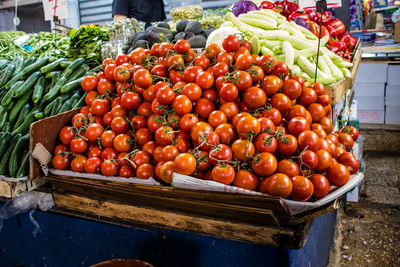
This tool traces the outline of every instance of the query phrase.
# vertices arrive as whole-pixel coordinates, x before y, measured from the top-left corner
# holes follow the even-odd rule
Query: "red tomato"
[[[220,97],[227,101],[227,102],[234,101],[238,96],[239,91],[237,87],[234,84],[230,83],[226,83],[221,87],[220,92]]]
[[[266,152],[263,152],[253,157],[253,159],[251,165],[252,170],[259,176],[265,177],[271,175],[276,171],[277,167],[277,161],[275,157],[270,153]]]
[[[246,189],[255,191],[257,189],[258,183],[258,177],[254,174],[246,170],[242,169],[238,171],[237,171],[233,182],[234,186]]]
[[[187,113],[191,112],[192,108],[192,103],[190,99],[185,95],[178,95],[174,100],[172,103],[172,105],[177,114],[182,116],[183,115]]]
[[[310,150],[306,150],[300,154],[300,159],[299,157],[298,163],[301,169],[305,171],[307,173],[314,169],[318,166],[318,157],[316,153]]]
[[[276,62],[275,66],[272,72],[272,74],[277,76],[283,79],[289,74],[289,69],[287,64],[283,62],[279,61],[277,62]]]
[[[84,166],[87,160],[88,159],[84,156],[78,155],[71,161],[71,169],[76,172],[83,172],[84,170]]]
[[[289,133],[295,136],[296,137],[301,133],[305,131],[310,130],[310,126],[308,122],[305,118],[301,117],[294,117],[289,121],[288,128]]]
[[[237,121],[236,129],[240,137],[245,138],[253,137],[258,135],[261,131],[261,127],[260,123],[255,117],[251,116],[245,116],[241,118],[240,118],[238,122]]]
[[[202,94],[202,89],[198,84],[194,83],[187,83],[182,89],[182,94],[187,96],[191,101],[196,101],[201,98]],[[205,73],[207,72],[202,72]],[[198,77],[200,77],[199,75]]]
[[[346,152],[339,157],[338,161],[339,163],[344,165],[345,166],[349,169],[350,174],[355,174],[358,170],[360,166],[358,161],[355,156],[352,153]]]
[[[267,188],[268,194],[269,194],[273,196],[278,196],[283,198],[287,198],[291,193],[293,187],[292,182],[288,176],[284,174],[280,173],[276,173],[270,177]]]
[[[237,139],[237,134],[234,126],[230,124],[226,123],[219,125],[215,130],[215,132],[219,135],[221,143],[226,145],[231,143],[235,140]]]
[[[311,174],[310,181],[312,182],[314,189],[314,191],[313,196],[317,198],[322,198],[328,194],[330,190],[330,184],[327,178],[324,176],[320,174],[313,174],[312,176]]]
[[[87,76],[82,80],[81,85],[82,89],[87,92],[95,90],[97,87],[98,79],[96,77],[92,76]]]
[[[274,69],[276,64],[275,61],[274,57],[270,55],[262,55],[257,62],[257,65],[261,67],[263,70],[265,74],[270,74]]]
[[[224,164],[226,165],[218,165],[213,167],[211,175],[212,175],[212,180],[214,181],[228,185],[232,183],[234,181],[235,177],[235,172],[234,168],[230,165],[228,164]]]
[[[243,98],[242,98],[244,102],[249,108],[254,109],[264,106],[266,102],[267,98],[266,94],[265,93],[262,89],[255,87],[250,87],[244,91]]]
[[[301,96],[302,91],[302,87],[300,83],[293,79],[288,79],[290,80],[286,80],[283,84],[283,93],[288,96],[291,100],[296,99]]]
[[[285,174],[291,178],[295,176],[301,175],[300,174],[300,170],[298,165],[294,161],[285,159],[278,162],[277,173],[281,173]]]
[[[222,45],[223,49],[227,51],[228,52],[235,52],[239,49],[240,45],[240,40],[237,36],[233,35],[229,35],[223,40]]]
[[[136,171],[136,176],[137,178],[146,179],[151,178],[149,177],[154,177],[155,171],[154,172],[154,168],[151,164],[147,163],[146,163],[139,166]]]
[[[298,103],[304,106],[305,107],[309,106],[311,104],[316,102],[317,100],[317,93],[312,89],[307,87],[303,89],[301,94],[299,98],[298,99]]]
[[[59,138],[61,142],[65,145],[69,145],[71,141],[75,136],[75,133],[73,127],[67,126],[66,126],[62,128],[59,133]]]
[[[338,136],[338,138],[339,142],[345,146],[346,150],[351,150],[353,146],[354,142],[352,136],[346,133],[340,133]]]
[[[135,71],[133,79],[135,84],[136,85],[142,88],[148,88],[152,83],[152,79],[150,74],[149,71],[148,71],[144,69],[139,69],[141,70]]]
[[[359,136],[359,132],[355,127],[351,126],[347,126],[340,131],[341,133],[345,133],[350,135],[352,137],[353,141],[356,141],[357,140]]]
[[[289,97],[284,94],[280,93],[278,93],[273,95],[270,102],[273,107],[275,108],[282,114],[284,113],[291,108],[291,101]]]
[[[197,100],[195,108],[195,112],[201,117],[203,118],[207,118],[211,112],[215,109],[215,107],[214,103],[207,99],[201,98],[198,100]],[[178,111],[177,112],[179,115]]]
[[[68,155],[65,156],[61,155],[55,155],[52,160],[52,163],[53,167],[59,170],[65,170],[69,168],[70,164],[70,159]]]
[[[116,151],[121,152],[127,152],[131,150],[132,145],[132,141],[128,134],[118,134],[113,140],[113,146]]]
[[[295,153],[298,147],[298,143],[296,138],[292,135],[288,134],[286,134],[278,138],[278,144],[277,149],[280,154],[285,155],[291,155]]]
[[[99,173],[102,164],[102,160],[98,157],[90,157],[92,158],[88,158],[84,166],[85,172],[88,173]]]
[[[104,127],[99,124],[95,123],[91,123],[93,124],[89,125],[85,132],[84,136],[87,138],[90,143],[96,143],[98,139],[99,138],[100,138],[104,130]]]
[[[107,113],[110,109],[110,105],[108,101],[105,99],[94,99],[90,106],[93,115],[102,116]]]
[[[233,142],[231,147],[233,155],[233,157],[240,161],[244,161],[249,158],[253,156],[255,152],[255,147],[253,143],[248,140],[241,139],[237,139],[237,140]]]
[[[256,138],[254,142],[255,148],[258,152],[266,152],[273,153],[276,151],[277,147],[277,142],[274,136],[270,134],[264,133],[260,133]]]
[[[174,160],[174,164],[175,170],[178,174],[179,173],[186,175],[192,175],[196,169],[196,160],[194,156],[188,153],[180,153]]]
[[[127,165],[124,165],[120,167],[118,172],[118,176],[126,178],[134,177],[135,176],[135,172],[131,167]]]
[[[81,154],[87,151],[88,145],[86,141],[82,138],[79,137],[77,138],[72,139],[69,145],[71,152],[75,153],[76,154]]]
[[[326,175],[329,181],[332,185],[340,186],[346,184],[347,182],[350,178],[350,174],[349,170],[345,165],[338,163],[333,163],[327,170]]]
[[[139,106],[140,102],[140,97],[137,93],[131,92],[126,92],[122,94],[121,97],[120,102],[121,100],[121,105],[124,109],[129,110],[134,110]]]
[[[273,121],[274,125],[277,126],[281,123],[282,118],[281,114],[279,110],[275,108],[272,108],[265,111],[262,111],[260,115],[261,117],[265,117]]]
[[[212,149],[209,154],[209,160],[211,164],[215,165],[220,164],[224,164],[232,160],[233,155],[232,151],[230,147],[224,144],[219,144],[219,145]]]
[[[308,149],[315,152],[320,148],[321,141],[319,136],[315,133],[312,131],[308,130],[303,132],[298,136],[298,142],[299,148],[301,151],[307,148]]]
[[[314,187],[311,181],[307,178],[303,176],[296,176],[292,178],[291,179],[293,187],[291,195],[290,195],[293,200],[300,201],[307,201],[312,196],[314,191]]]

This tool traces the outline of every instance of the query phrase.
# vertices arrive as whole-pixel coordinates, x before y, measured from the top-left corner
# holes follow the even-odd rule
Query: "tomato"
[[[355,127],[351,126],[347,126],[340,131],[341,133],[345,133],[350,135],[352,137],[353,141],[356,141],[357,140],[359,136],[359,132]]]
[[[168,87],[163,88],[159,89],[157,93],[156,94],[156,98],[160,104],[167,105],[171,103],[175,99],[175,95],[174,91],[170,88]]]
[[[311,86],[311,90],[312,89],[315,91],[318,96],[324,95],[325,93],[325,88],[323,84],[319,83],[315,82],[317,83],[313,83]]]
[[[289,121],[288,128],[289,133],[297,137],[299,134],[307,130],[310,130],[310,125],[306,119],[302,117],[294,117]]]
[[[243,46],[240,46],[238,50],[233,53],[233,58],[235,63],[237,61],[239,56],[243,54],[247,55],[251,55],[250,52],[250,50]]]
[[[208,89],[212,87],[214,83],[214,78],[212,74],[206,71],[205,71],[201,73],[196,77],[196,82],[203,90]],[[201,92],[200,90],[200,94],[201,96]]]
[[[246,89],[243,95],[243,100],[244,102],[249,108],[254,109],[264,106],[266,102],[267,98],[266,94],[265,93],[262,89],[255,87],[248,87],[250,88]]]
[[[174,100],[172,103],[172,105],[177,114],[182,116],[183,115],[187,113],[191,112],[192,108],[192,103],[190,99],[185,95],[178,95]]]
[[[295,176],[296,176],[300,175],[300,171],[299,167],[295,161],[285,159],[278,162],[277,173],[282,173],[286,175],[291,178]]]
[[[218,63],[222,62],[227,64],[228,65],[232,64],[233,60],[233,56],[229,53],[223,51],[219,53],[217,57],[217,63]]]
[[[100,157],[102,151],[100,147],[98,145],[94,144],[90,144],[88,151],[88,158],[96,157]]]
[[[115,106],[117,107],[113,107],[110,112],[113,118],[118,117],[125,117],[127,115],[127,111],[121,106]]]
[[[113,75],[113,79],[118,82],[125,82],[129,80],[130,78],[130,72],[128,68],[124,66],[117,66],[114,70]]]
[[[57,144],[53,151],[53,154],[56,155],[63,154],[63,152],[67,152],[68,151],[68,147],[66,145],[62,144],[58,144],[58,146]]]
[[[327,170],[326,175],[328,179],[331,184],[337,186],[341,186],[347,183],[347,182],[350,178],[350,174],[349,170],[345,165],[338,163],[333,163]]]
[[[128,160],[129,156],[130,155],[126,152],[122,152],[118,154],[117,158],[116,158],[120,166],[124,166],[129,164]]]
[[[126,92],[122,94],[121,97],[120,102],[121,100],[121,105],[124,109],[129,110],[134,110],[139,106],[140,102],[140,97],[137,93],[131,92]]]
[[[266,152],[273,153],[276,151],[277,147],[277,141],[274,136],[266,133],[260,133],[262,134],[258,135],[254,142],[255,148],[258,152]]]
[[[228,52],[235,52],[239,49],[240,45],[240,40],[237,36],[233,35],[227,35],[229,36],[225,37],[222,43],[222,48]]]
[[[103,70],[107,65],[111,64],[115,64],[115,60],[112,58],[107,58],[103,60],[102,65]]]
[[[325,111],[324,107],[320,104],[316,103],[311,103],[307,108],[307,109],[311,114],[312,118],[312,122],[320,122],[325,115]]]
[[[306,118],[307,114],[307,111],[305,107],[304,109],[304,106],[297,104],[293,106],[289,109],[289,110],[287,114],[287,119],[290,120],[294,118],[295,117],[301,117]]]
[[[168,184],[171,184],[172,180],[172,177],[175,169],[174,166],[174,162],[172,161],[162,162],[160,169],[159,167],[159,171],[156,170],[156,176],[163,181],[164,182]],[[158,176],[157,176],[157,172],[158,172]]]
[[[97,123],[91,123],[93,124],[89,125],[85,132],[84,136],[87,138],[90,143],[96,143],[98,139],[99,138],[100,138],[104,130],[103,126]]]
[[[146,53],[143,52],[143,49],[139,50],[136,49],[132,51],[130,55],[130,60],[131,64],[136,65],[141,65],[143,62],[143,58],[146,58]]]
[[[325,139],[327,136],[326,132],[322,129],[315,129],[311,131],[315,132],[321,139]]]
[[[314,189],[313,196],[317,198],[321,198],[325,196],[329,193],[330,189],[330,184],[327,178],[324,176],[320,174],[313,174],[312,176],[311,174],[310,181],[312,182]]]
[[[91,113],[91,109],[90,106],[85,106],[81,108],[79,112],[84,114],[86,115],[90,113]],[[87,96],[89,94],[85,95]],[[85,97],[85,102],[86,100],[86,99]]]
[[[221,143],[224,144],[228,145],[229,144],[233,141],[237,139],[237,134],[234,126],[230,124],[226,123],[219,125],[215,130],[215,132],[219,135]]]
[[[191,145],[188,139],[181,137],[177,137],[175,141],[176,141],[175,147],[177,148],[180,153],[184,153],[188,151],[191,146]]]
[[[116,117],[112,120],[111,125],[112,130],[118,134],[124,133],[128,131],[129,127],[130,126],[127,118],[120,117]]]
[[[352,153],[346,152],[341,155],[338,160],[339,163],[342,164],[347,167],[350,173],[351,174],[355,174],[358,170],[360,166],[358,161],[356,158]]]
[[[124,54],[121,54],[117,56],[115,62],[116,65],[118,66],[129,62],[130,58],[128,55]]]
[[[244,161],[255,154],[255,147],[253,143],[251,141],[242,139],[238,139],[232,143],[231,148],[233,155],[233,157],[240,161]]]
[[[175,171],[178,173],[186,175],[192,175],[196,169],[196,160],[194,156],[188,153],[181,153],[174,159],[174,163]]]
[[[218,97],[218,94],[216,90],[214,89],[206,89],[208,90],[203,90],[202,92],[202,96],[200,97],[207,99],[208,99],[213,102],[217,101]]]
[[[118,176],[126,178],[134,177],[135,176],[135,172],[131,167],[127,165],[124,165],[120,167],[118,172]]]
[[[181,55],[174,55],[172,56],[171,56],[166,59],[167,61],[167,63],[168,69],[173,70],[171,69],[178,70],[184,66],[184,61]]]
[[[270,74],[274,69],[276,64],[275,61],[274,57],[270,55],[262,55],[257,62],[257,65],[261,67],[263,70],[265,74]]]
[[[86,77],[82,80],[81,85],[82,89],[87,92],[95,90],[97,87],[98,79],[96,77],[92,76],[84,76]]]
[[[191,127],[196,124],[199,120],[198,119],[195,115],[191,113],[186,113],[188,114],[184,114],[179,121],[179,126],[180,130],[188,132],[189,130],[190,132]]]
[[[52,164],[55,169],[61,170],[65,170],[69,168],[70,164],[70,159],[68,155],[62,156],[64,155],[55,155],[52,159]]]
[[[279,110],[275,108],[271,108],[261,112],[261,117],[265,117],[273,121],[274,125],[276,126],[280,124],[282,119],[282,118],[281,114]]]
[[[284,113],[291,108],[291,101],[289,97],[284,94],[280,93],[278,93],[273,95],[270,102],[273,107],[279,110],[279,112],[283,114]]]
[[[92,114],[95,115],[102,116],[110,110],[110,106],[109,102],[105,99],[94,99],[90,106],[91,108]]]
[[[132,168],[136,170],[138,167],[144,164],[150,163],[150,155],[146,152],[142,150],[141,150],[134,152],[134,153],[130,159],[131,162],[130,163]]]
[[[253,157],[253,159],[251,163],[251,167],[254,172],[259,176],[265,177],[271,175],[276,171],[277,167],[277,161],[275,157],[270,153],[266,152],[263,152]]]
[[[330,153],[328,151],[319,149],[321,150],[316,151],[316,154],[318,158],[318,164],[316,168],[317,171],[321,172],[325,170],[330,167],[333,161],[332,162],[332,157]]]
[[[233,102],[227,102],[223,104],[219,107],[219,110],[223,111],[227,117],[228,120],[230,120],[235,116],[237,115],[239,111],[237,105]]]
[[[345,146],[346,150],[351,150],[353,146],[354,142],[352,136],[346,133],[340,133],[338,136],[338,138],[339,142]]]
[[[80,156],[76,156],[71,162],[71,167],[72,171],[79,172],[83,172],[84,170],[84,166],[87,160],[88,159],[84,156],[78,155]]]
[[[246,116],[242,118],[237,122],[236,129],[240,137],[245,138],[253,137],[258,135],[261,131],[261,127],[260,123],[255,117],[251,116]]]
[[[318,164],[318,157],[316,153],[310,150],[306,150],[300,153],[300,158],[298,159],[298,163],[300,167],[300,169],[307,173],[311,172],[311,170],[316,168]]]
[[[233,155],[232,151],[230,147],[224,144],[219,144],[212,149],[209,154],[209,162],[214,165],[220,164],[224,164],[232,160]]]
[[[239,70],[247,70],[254,62],[254,58],[249,54],[247,54],[243,53],[238,56],[234,65],[235,68]]]
[[[151,75],[149,71],[145,69],[141,69],[137,71],[135,71],[133,79],[135,84],[136,85],[142,88],[147,88],[152,85],[152,80]]]
[[[251,76],[253,83],[254,84],[258,84],[258,83],[263,81],[264,77],[264,72],[262,68],[256,65],[252,65],[248,70],[248,72]]]
[[[309,106],[311,104],[316,102],[317,100],[317,93],[312,89],[307,87],[303,89],[301,94],[299,98],[297,99],[298,103],[305,107]]]
[[[131,120],[131,124],[132,123],[135,130],[142,128],[145,128],[147,125],[147,120],[145,116],[137,115],[138,116],[134,116]]]
[[[142,145],[142,150],[146,152],[151,155],[153,155],[153,153],[155,149],[158,145],[155,141],[150,141],[146,142],[146,143]]]
[[[151,131],[147,128],[141,128],[136,131],[135,136],[136,140],[139,145],[143,145],[148,142],[153,140],[153,135]]]
[[[103,149],[100,155],[100,157],[102,160],[109,159],[116,159],[118,157],[118,153],[113,147],[110,147]]]
[[[222,166],[220,165],[214,166],[212,170],[211,177],[212,175],[212,180],[220,183],[228,185],[232,183],[234,181],[235,177],[235,171],[233,167],[231,165],[227,164]]]
[[[85,172],[88,173],[99,173],[102,164],[102,160],[98,157],[92,157],[87,159],[84,165]]]
[[[257,119],[260,123],[261,127],[261,132],[264,133],[273,133],[275,130],[275,126],[272,120],[269,119],[264,117],[261,117]]]
[[[113,141],[117,134],[114,131],[110,130],[106,130],[101,134],[100,141],[102,146],[105,147],[112,147],[113,145]]]
[[[248,72],[239,70],[234,73],[233,82],[234,80],[234,85],[237,87],[239,91],[244,91],[248,88],[252,86],[253,82],[251,76]]]
[[[303,176],[295,176],[291,179],[293,187],[292,192],[290,196],[293,200],[300,201],[307,201],[312,196],[314,191],[314,187],[311,181],[307,178]]]
[[[237,87],[234,84],[230,83],[224,83],[226,84],[222,85],[220,92],[220,97],[229,102],[232,101],[234,101],[238,96],[239,91]]]
[[[285,155],[291,155],[295,153],[298,147],[298,143],[296,137],[293,137],[295,136],[288,134],[286,134],[277,139],[278,142],[277,149],[280,154]]]
[[[81,154],[85,152],[86,152],[87,148],[88,148],[88,144],[87,143],[83,138],[80,137],[72,139],[69,145],[70,149],[70,151],[76,154]]]
[[[198,84],[194,83],[187,83],[182,89],[182,94],[186,95],[191,101],[196,101],[201,98],[202,94],[202,89]],[[208,72],[204,72],[202,73],[206,73]],[[201,75],[197,76],[200,77],[200,76]]]
[[[276,173],[270,177],[270,180],[268,181],[267,190],[268,194],[272,195],[273,196],[278,196],[284,198],[288,197],[291,193],[293,188],[291,180],[286,174],[280,173]]]
[[[302,87],[300,83],[293,79],[289,79],[289,80],[284,81],[283,86],[283,93],[288,96],[291,100],[299,98],[302,92]]]
[[[298,136],[298,140],[299,148],[301,151],[305,149],[307,146],[307,150],[308,149],[315,152],[320,148],[321,141],[318,135],[312,131],[308,130],[303,132]]]
[[[95,97],[99,95],[97,91],[90,91],[86,94],[85,98],[85,102],[89,107],[92,104],[93,100],[97,99]]]
[[[178,154],[179,152],[177,148],[173,145],[168,145],[164,147],[163,146],[162,153],[162,160],[165,161],[173,161]]]
[[[59,133],[59,138],[61,142],[65,145],[69,145],[71,141],[75,136],[75,133],[73,127],[67,126],[66,126],[62,128]]]
[[[168,145],[172,143],[175,138],[175,133],[171,127],[169,126],[161,126],[155,133],[155,141],[161,145]]]
[[[323,117],[319,123],[321,124],[325,132],[329,135],[333,130],[333,125],[332,121],[328,118],[327,117]]]
[[[198,66],[202,68],[202,70],[206,70],[210,64],[210,59],[207,57],[203,55],[200,55],[196,57],[194,63],[195,66]]]
[[[268,194],[268,185],[271,179],[271,177],[265,177],[267,178],[262,178],[258,186],[258,190],[262,193]]]
[[[325,94],[326,95],[322,95],[318,97],[318,103],[325,107],[326,106],[331,105],[331,100],[330,96],[329,96]]]
[[[198,100],[197,100],[195,108],[195,112],[201,117],[204,118],[208,118],[209,114],[215,109],[215,106],[213,102],[207,99],[201,98]]]
[[[183,75],[183,80],[188,83],[193,83],[195,82],[197,77],[203,70],[201,67],[197,66],[191,66],[193,67],[188,67],[184,70]]]
[[[339,159],[342,155],[346,153],[346,150],[344,148],[337,146],[336,146],[333,153],[332,157],[336,159]]]
[[[303,78],[300,76],[298,75],[294,75],[296,76],[292,76],[291,79],[296,80],[299,84],[300,82],[301,87],[304,88],[305,86],[305,82],[304,78]]]
[[[113,74],[116,67],[116,65],[114,64],[108,64],[104,69],[104,74],[106,78],[107,79],[113,81],[114,79],[114,78]]]
[[[287,64],[281,61],[279,61],[275,63],[275,66],[272,72],[272,74],[277,76],[282,79],[284,79],[289,73],[289,69]]]
[[[254,174],[246,170],[242,169],[238,171],[237,171],[235,175],[235,177],[233,183],[234,186],[246,189],[255,191],[257,189],[258,183],[258,177]]]
[[[218,78],[223,76],[229,72],[229,63],[224,62],[220,62],[215,65],[213,70],[213,74],[215,78]]]
[[[132,145],[132,141],[130,137],[126,134],[118,134],[113,140],[113,146],[116,151],[121,152],[127,152],[131,150]]]
[[[155,171],[154,172],[154,167],[150,164],[149,163],[145,163],[145,164],[139,166],[136,171],[136,177],[139,178],[143,179],[147,179],[151,177],[154,177]]]
[[[181,39],[177,41],[175,45],[175,49],[178,53],[183,54],[188,53],[190,49],[190,45],[189,42],[183,39]]]

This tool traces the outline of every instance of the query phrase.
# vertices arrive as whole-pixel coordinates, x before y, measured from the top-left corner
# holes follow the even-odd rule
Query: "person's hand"
[[[113,19],[114,21],[118,20],[122,20],[128,18],[127,16],[122,15],[114,14]]]

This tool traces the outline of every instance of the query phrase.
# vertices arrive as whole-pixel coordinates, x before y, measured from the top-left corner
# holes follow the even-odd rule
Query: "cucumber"
[[[79,91],[75,93],[71,96],[70,101],[71,99],[71,110],[75,105],[80,99],[81,97],[80,94],[80,93]]]
[[[45,77],[47,78],[45,79],[51,79],[56,75],[61,75],[62,72],[60,71],[51,71],[53,72],[46,73]]]
[[[36,72],[38,72],[40,68],[44,66],[48,63],[49,59],[49,57],[45,57],[38,59],[36,62],[26,67],[22,70],[23,76],[23,77],[27,77],[33,73]]]
[[[0,106],[1,111],[0,112],[0,130],[8,120],[9,112],[4,107]]]
[[[43,112],[45,117],[49,116],[51,114],[52,108],[56,101],[57,100],[54,100],[48,104],[45,108]]]
[[[87,93],[83,94],[81,98],[79,100],[75,105],[73,105],[72,109],[74,109],[82,107],[85,105],[85,97]]]
[[[85,60],[84,58],[79,58],[75,60],[63,71],[62,75],[66,77],[70,76],[72,73],[84,64]]]
[[[14,130],[18,128],[24,120],[27,115],[28,115],[32,108],[31,104],[28,101],[22,108],[20,112],[20,114],[17,121],[15,123],[12,130]]]
[[[31,123],[33,123],[35,120],[34,115],[37,113],[31,112],[26,116],[26,117],[20,126],[16,129],[12,131],[11,135],[13,136],[19,134],[25,134],[29,132],[29,130]]]
[[[71,74],[68,78],[68,79],[72,81],[77,79],[85,75],[86,73],[89,69],[89,67],[85,64],[83,65]]]
[[[9,176],[14,177],[16,176],[20,162],[24,150],[29,143],[29,133],[19,138],[19,139],[15,146],[15,147],[12,152],[10,158],[8,170]]]
[[[24,158],[18,171],[16,175],[16,178],[22,178],[28,175],[29,171],[29,164],[30,154],[28,151],[24,157]]]
[[[5,153],[4,154],[2,159],[0,163],[0,175],[7,175],[8,167],[10,159],[10,156],[14,148],[14,147],[20,138],[22,136],[19,134],[13,137]]]
[[[51,113],[50,116],[52,116],[57,115],[59,110],[60,110],[62,105],[63,105],[62,99],[61,98],[57,98],[55,103],[52,107]]]
[[[33,56],[35,57],[32,57],[28,59],[25,60],[24,64],[24,68],[25,68],[30,65],[36,62],[37,61],[37,57]]]
[[[79,88],[81,85],[81,83],[84,78],[85,77],[80,77],[80,78],[73,80],[72,81],[67,83],[60,88],[60,93],[62,94],[66,94],[70,92],[74,89]]]
[[[69,61],[64,61],[60,63],[60,67],[61,69],[65,69],[73,62]]]
[[[13,101],[13,96],[15,92],[24,82],[25,81],[16,81],[18,82],[14,83],[12,87],[8,90],[6,94],[1,101],[1,105],[5,107],[8,107]]]
[[[44,74],[57,70],[59,67],[60,63],[66,60],[65,58],[61,58],[56,60],[51,63],[40,68],[40,72],[43,74]]]
[[[1,130],[3,132],[10,132],[11,130],[11,124],[8,120],[7,122],[5,122]]]
[[[60,91],[60,88],[67,83],[68,80],[66,76],[62,76],[50,90],[44,97],[45,101],[51,101],[56,98]]]
[[[21,97],[13,107],[10,112],[9,118],[9,122],[14,122],[16,118],[20,111],[23,107],[29,100],[32,94],[32,91],[28,91],[23,97]]]
[[[0,68],[2,68],[6,66],[10,63],[10,61],[6,59],[1,59],[0,62]]]
[[[12,137],[10,133],[8,132],[1,132],[2,134],[2,136],[0,140],[0,157],[2,157],[4,153],[5,153],[8,148],[9,142],[11,141]]]
[[[24,68],[24,64],[25,60],[23,57],[19,56],[16,59],[16,68],[14,73],[19,73]]]
[[[20,80],[21,80],[23,75],[21,71],[20,73],[15,74],[12,78],[12,79],[7,82],[4,86],[5,89],[7,90],[11,88],[14,84],[15,83]]]
[[[15,63],[10,63],[4,72],[4,73],[0,81],[0,87],[4,86],[12,77],[13,74],[16,68],[16,67]]]
[[[34,113],[34,117],[36,120],[40,120],[44,118],[45,118],[44,113],[43,112],[39,112],[35,114]]]
[[[34,87],[33,93],[32,96],[32,102],[35,104],[37,104],[41,99],[43,95],[45,88],[46,78],[43,76],[41,76],[36,83]]]
[[[67,99],[62,105],[60,109],[57,113],[58,114],[68,111],[71,109],[71,100],[69,99]]]
[[[30,75],[28,79],[14,92],[14,98],[19,98],[23,96],[29,91],[30,91],[32,87],[36,84],[37,80],[41,77],[41,73],[39,72],[34,72],[34,73]]]

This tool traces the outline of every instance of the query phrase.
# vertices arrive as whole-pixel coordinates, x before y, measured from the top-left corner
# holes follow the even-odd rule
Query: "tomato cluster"
[[[312,196],[320,198],[329,193],[330,185],[341,186],[347,182],[351,173],[357,172],[359,165],[353,154],[346,151],[351,149],[358,136],[357,129],[349,127],[337,133],[332,132],[333,126],[327,116],[331,111],[331,101],[323,85],[316,83],[309,85],[299,76],[289,77],[288,66],[268,55],[252,55],[250,44],[231,34],[223,42],[223,51],[215,44],[211,44],[200,54],[196,54],[185,39],[175,43],[155,43],[151,49],[136,48],[130,55],[121,55],[115,59],[106,59],[103,63],[104,72],[98,72],[97,77],[89,76],[82,81],[82,89],[86,91],[85,106],[72,119],[72,124],[61,129],[59,136],[61,142],[54,150],[53,166],[58,169],[71,169],[76,172],[101,173],[106,176],[113,176],[146,178],[155,177],[168,184],[172,182],[172,174],[176,172],[243,188],[301,201],[306,201]]]

